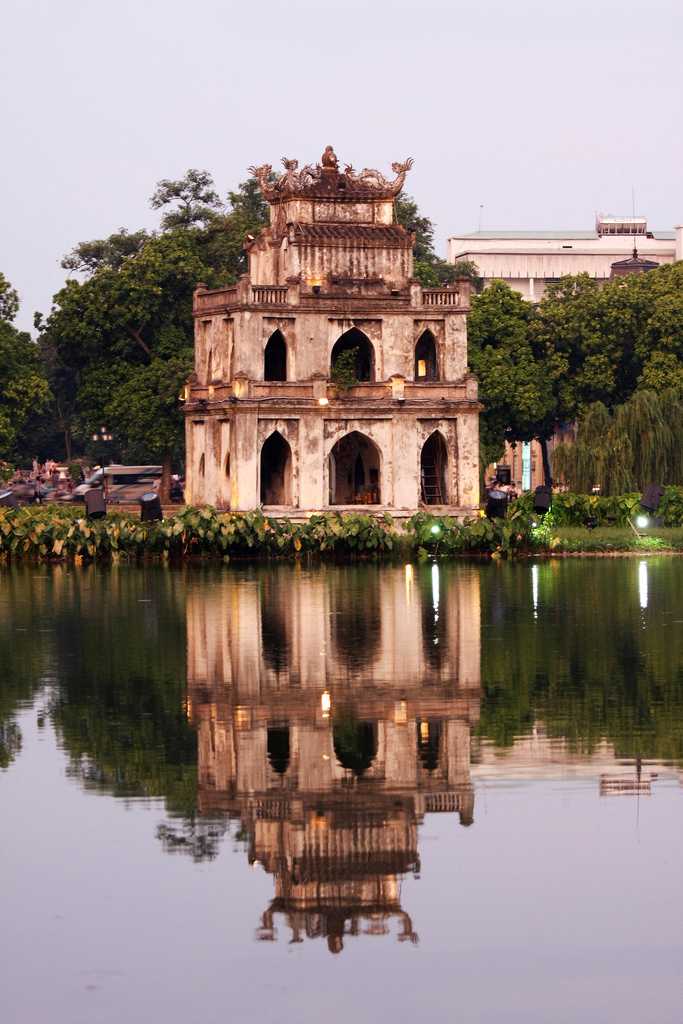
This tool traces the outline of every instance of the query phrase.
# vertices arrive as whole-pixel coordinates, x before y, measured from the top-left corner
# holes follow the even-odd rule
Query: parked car
[[[144,494],[152,490],[158,490],[161,478],[162,466],[109,466],[104,469],[104,483],[106,500],[111,504],[134,503]]]

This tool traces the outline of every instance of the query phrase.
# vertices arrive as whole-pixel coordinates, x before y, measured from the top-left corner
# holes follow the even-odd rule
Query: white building
[[[495,279],[504,281],[531,301],[541,300],[547,284],[569,274],[587,273],[601,281],[610,279],[612,263],[630,256],[636,246],[640,257],[663,264],[683,259],[683,225],[671,231],[654,231],[649,229],[645,217],[620,218],[598,215],[594,231],[480,231],[449,237],[447,258],[451,262],[470,260],[476,264],[486,284]]]

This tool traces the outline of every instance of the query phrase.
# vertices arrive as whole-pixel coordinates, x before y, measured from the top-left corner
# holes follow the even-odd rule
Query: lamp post
[[[94,443],[104,445],[113,441],[113,435],[108,431],[106,426],[101,426],[98,431],[94,432],[91,436]],[[105,464],[106,448],[103,448],[102,463],[102,485],[104,490],[104,476]]]

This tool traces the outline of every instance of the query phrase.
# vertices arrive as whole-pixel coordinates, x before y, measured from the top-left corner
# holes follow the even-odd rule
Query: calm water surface
[[[683,740],[683,560],[654,558],[457,566],[251,569],[19,568],[0,571],[0,858],[3,886],[0,944],[0,1016],[5,1024],[70,1024],[252,1020],[260,1022],[596,1022],[681,1024]]]

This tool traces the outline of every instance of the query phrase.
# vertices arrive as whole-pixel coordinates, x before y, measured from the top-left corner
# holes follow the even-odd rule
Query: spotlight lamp
[[[534,492],[533,509],[536,514],[541,515],[546,513],[550,510],[552,503],[552,488],[546,485],[541,485],[536,487]]]
[[[640,505],[646,512],[655,513],[658,508],[665,489],[663,486],[656,484],[650,484],[645,488],[641,498]]]

